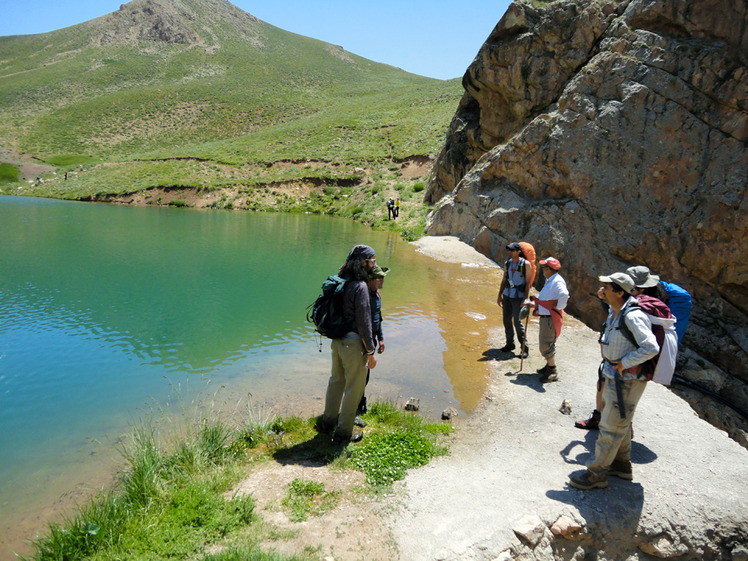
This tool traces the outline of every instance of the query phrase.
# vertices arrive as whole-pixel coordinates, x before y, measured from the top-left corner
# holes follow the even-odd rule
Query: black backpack
[[[353,328],[352,322],[345,320],[343,312],[343,297],[346,280],[336,275],[328,277],[322,284],[322,292],[313,303],[307,307],[307,321],[313,323],[316,331],[322,335],[331,339],[341,338]]]

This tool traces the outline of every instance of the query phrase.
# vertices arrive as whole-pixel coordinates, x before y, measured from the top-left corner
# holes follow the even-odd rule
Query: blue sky
[[[461,77],[492,29],[505,12],[511,0],[473,0],[467,4],[444,0],[384,0],[363,2],[354,0],[267,0],[260,2],[249,0],[234,0],[233,4],[267,22],[282,29],[342,46],[345,50],[375,61],[392,65],[413,73],[440,79]],[[0,0],[0,36],[41,33],[74,25],[117,10],[124,2],[120,0],[74,0],[67,2],[56,0]]]

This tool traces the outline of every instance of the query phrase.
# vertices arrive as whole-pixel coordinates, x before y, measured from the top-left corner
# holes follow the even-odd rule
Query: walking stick
[[[526,345],[527,332],[528,328],[529,320],[529,310],[525,320],[524,331],[524,335],[521,347],[521,356],[520,373],[523,368],[523,363]]]

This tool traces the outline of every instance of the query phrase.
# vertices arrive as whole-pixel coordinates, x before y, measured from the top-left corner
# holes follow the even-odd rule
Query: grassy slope
[[[412,75],[398,69],[363,59],[326,43],[292,34],[259,21],[237,19],[236,8],[217,0],[184,0],[192,12],[192,25],[199,40],[190,45],[119,38],[100,47],[96,38],[117,26],[109,16],[43,35],[0,38],[0,148],[15,150],[67,170],[82,169],[87,171],[52,189],[33,189],[31,194],[75,198],[175,185],[214,189],[240,183],[246,185],[253,165],[285,161],[315,160],[342,164],[336,173],[350,178],[353,167],[370,165],[414,155],[436,153],[461,92],[457,79],[445,82]],[[264,174],[263,183],[293,179],[286,177]],[[195,160],[204,161],[197,174]],[[168,165],[148,163],[168,159]]]

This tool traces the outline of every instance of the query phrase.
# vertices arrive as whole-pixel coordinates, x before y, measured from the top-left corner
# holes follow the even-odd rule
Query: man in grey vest
[[[517,340],[521,347],[525,337],[525,331],[519,316],[523,301],[528,297],[531,286],[526,282],[532,275],[532,263],[520,256],[521,248],[520,243],[512,242],[505,247],[510,255],[504,266],[504,275],[500,287],[497,299],[498,306],[503,309],[503,324],[505,329],[506,345],[499,350],[503,352],[509,352],[515,349],[514,336],[515,328],[517,333]],[[525,359],[528,355],[528,349],[525,343],[523,355]]]

